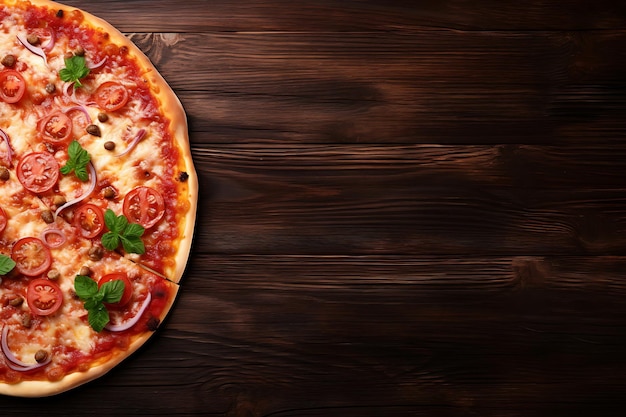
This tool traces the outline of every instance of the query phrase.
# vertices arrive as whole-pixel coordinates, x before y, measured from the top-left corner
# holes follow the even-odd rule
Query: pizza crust
[[[127,47],[130,56],[134,57],[143,70],[153,93],[160,103],[162,111],[166,114],[170,121],[171,134],[184,163],[184,169],[189,178],[184,182],[186,194],[179,198],[188,203],[189,208],[180,225],[182,236],[179,242],[175,257],[176,265],[170,276],[166,277],[171,282],[172,294],[160,317],[163,322],[175,301],[181,279],[186,267],[191,247],[196,218],[196,210],[198,199],[198,178],[193,164],[189,140],[186,114],[180,101],[146,55],[131,41],[109,23],[80,9],[86,25],[99,28],[109,34],[112,43]],[[25,397],[41,397],[54,395],[79,386],[102,376],[136,351],[152,336],[153,332],[147,331],[136,336],[131,342],[127,350],[115,352],[84,372],[76,372],[66,375],[58,381],[31,381],[27,380],[14,384],[0,384],[0,394]],[[29,4],[60,10],[68,13],[78,9],[47,0],[32,0],[25,2],[18,0],[4,0],[5,5]]]

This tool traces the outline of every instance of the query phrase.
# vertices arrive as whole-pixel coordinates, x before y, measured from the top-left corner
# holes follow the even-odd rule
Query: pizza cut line
[[[188,259],[195,222],[198,186],[190,150],[185,113],[175,94],[143,53],[131,41],[105,21],[83,11],[46,0],[3,0],[0,4],[0,394],[35,397],[57,394],[101,376],[138,349],[152,335],[173,306]]]

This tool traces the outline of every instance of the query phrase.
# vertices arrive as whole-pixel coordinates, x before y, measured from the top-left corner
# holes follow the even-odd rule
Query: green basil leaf
[[[98,308],[98,307],[101,303],[101,301],[95,299],[97,298],[93,297],[92,298],[88,298],[85,302],[84,300],[84,308],[88,311],[93,310]]]
[[[87,300],[95,296],[98,291],[98,287],[96,282],[92,279],[86,276],[76,275],[74,283],[74,288],[76,293],[79,298],[83,300]]]
[[[68,160],[66,164],[62,167],[60,168],[60,172],[65,175],[70,174],[74,169],[74,167],[70,160]]]
[[[89,177],[87,170],[87,165],[90,162],[91,158],[88,152],[80,146],[79,141],[73,140],[68,147],[68,160],[64,166],[59,170],[62,174],[66,175],[74,171],[77,177],[82,181],[88,181]]]
[[[95,308],[88,310],[88,321],[91,327],[97,332],[101,332],[106,325],[110,319],[109,314],[105,306],[101,302]]]
[[[0,275],[5,275],[12,271],[16,264],[14,260],[8,256],[0,254]]]
[[[83,167],[76,167],[75,170],[76,177],[80,180],[84,182],[88,181],[89,179],[88,171],[87,170],[85,166],[81,166]]]
[[[76,160],[79,153],[82,148],[79,143],[75,140],[73,140],[68,147],[68,155],[70,159],[75,160]]]
[[[128,225],[124,231],[124,236],[129,237],[138,237],[142,236],[145,230],[144,227],[136,223],[132,223]]]
[[[117,217],[113,211],[114,210],[108,209],[107,209],[104,214],[104,219],[106,227],[110,230],[113,231],[116,221]]]
[[[145,247],[143,242],[140,238],[146,230],[141,225],[134,223],[129,223],[127,218],[123,215],[117,216],[111,209],[107,209],[104,216],[105,220],[105,224],[110,231],[104,234],[101,239],[104,247],[109,250],[114,250],[119,246],[120,242],[127,253],[134,253],[141,254],[145,253]]]
[[[121,236],[121,240],[124,250],[128,253],[145,254],[145,247],[143,242],[139,236]]]
[[[124,292],[125,286],[123,281],[119,280],[112,280],[114,281],[109,281],[103,284],[100,290],[103,295],[102,301],[106,303],[114,303],[119,302]]]
[[[60,70],[59,73],[61,80],[68,82],[74,82],[76,87],[82,87],[80,80],[88,75],[90,71],[86,64],[85,58],[81,56],[72,56],[64,59],[65,65],[66,67]]]
[[[117,233],[113,232],[106,232],[106,233],[102,235],[101,241],[103,246],[108,250],[112,251],[114,250],[119,246],[120,242],[120,237]]]

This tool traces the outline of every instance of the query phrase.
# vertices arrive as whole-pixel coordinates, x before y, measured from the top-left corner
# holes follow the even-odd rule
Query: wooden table
[[[201,186],[197,231],[191,259],[175,310],[146,346],[104,377],[71,392],[45,399],[0,398],[1,415],[320,416],[623,416],[626,365],[626,3],[610,0],[472,0],[304,0],[67,0],[71,4],[98,15],[125,32],[150,57],[179,96],[188,113],[193,152]]]

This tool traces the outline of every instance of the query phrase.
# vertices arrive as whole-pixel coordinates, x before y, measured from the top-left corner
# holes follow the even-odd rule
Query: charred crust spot
[[[189,178],[189,174],[187,172],[183,171],[179,174],[178,180],[179,179],[180,182],[186,182]]]
[[[160,325],[160,320],[157,318],[153,316],[149,318],[146,324],[146,327],[151,331],[155,331],[157,330],[159,325]]]
[[[59,9],[56,14],[56,17],[59,18],[63,18],[64,14],[63,10]]]

